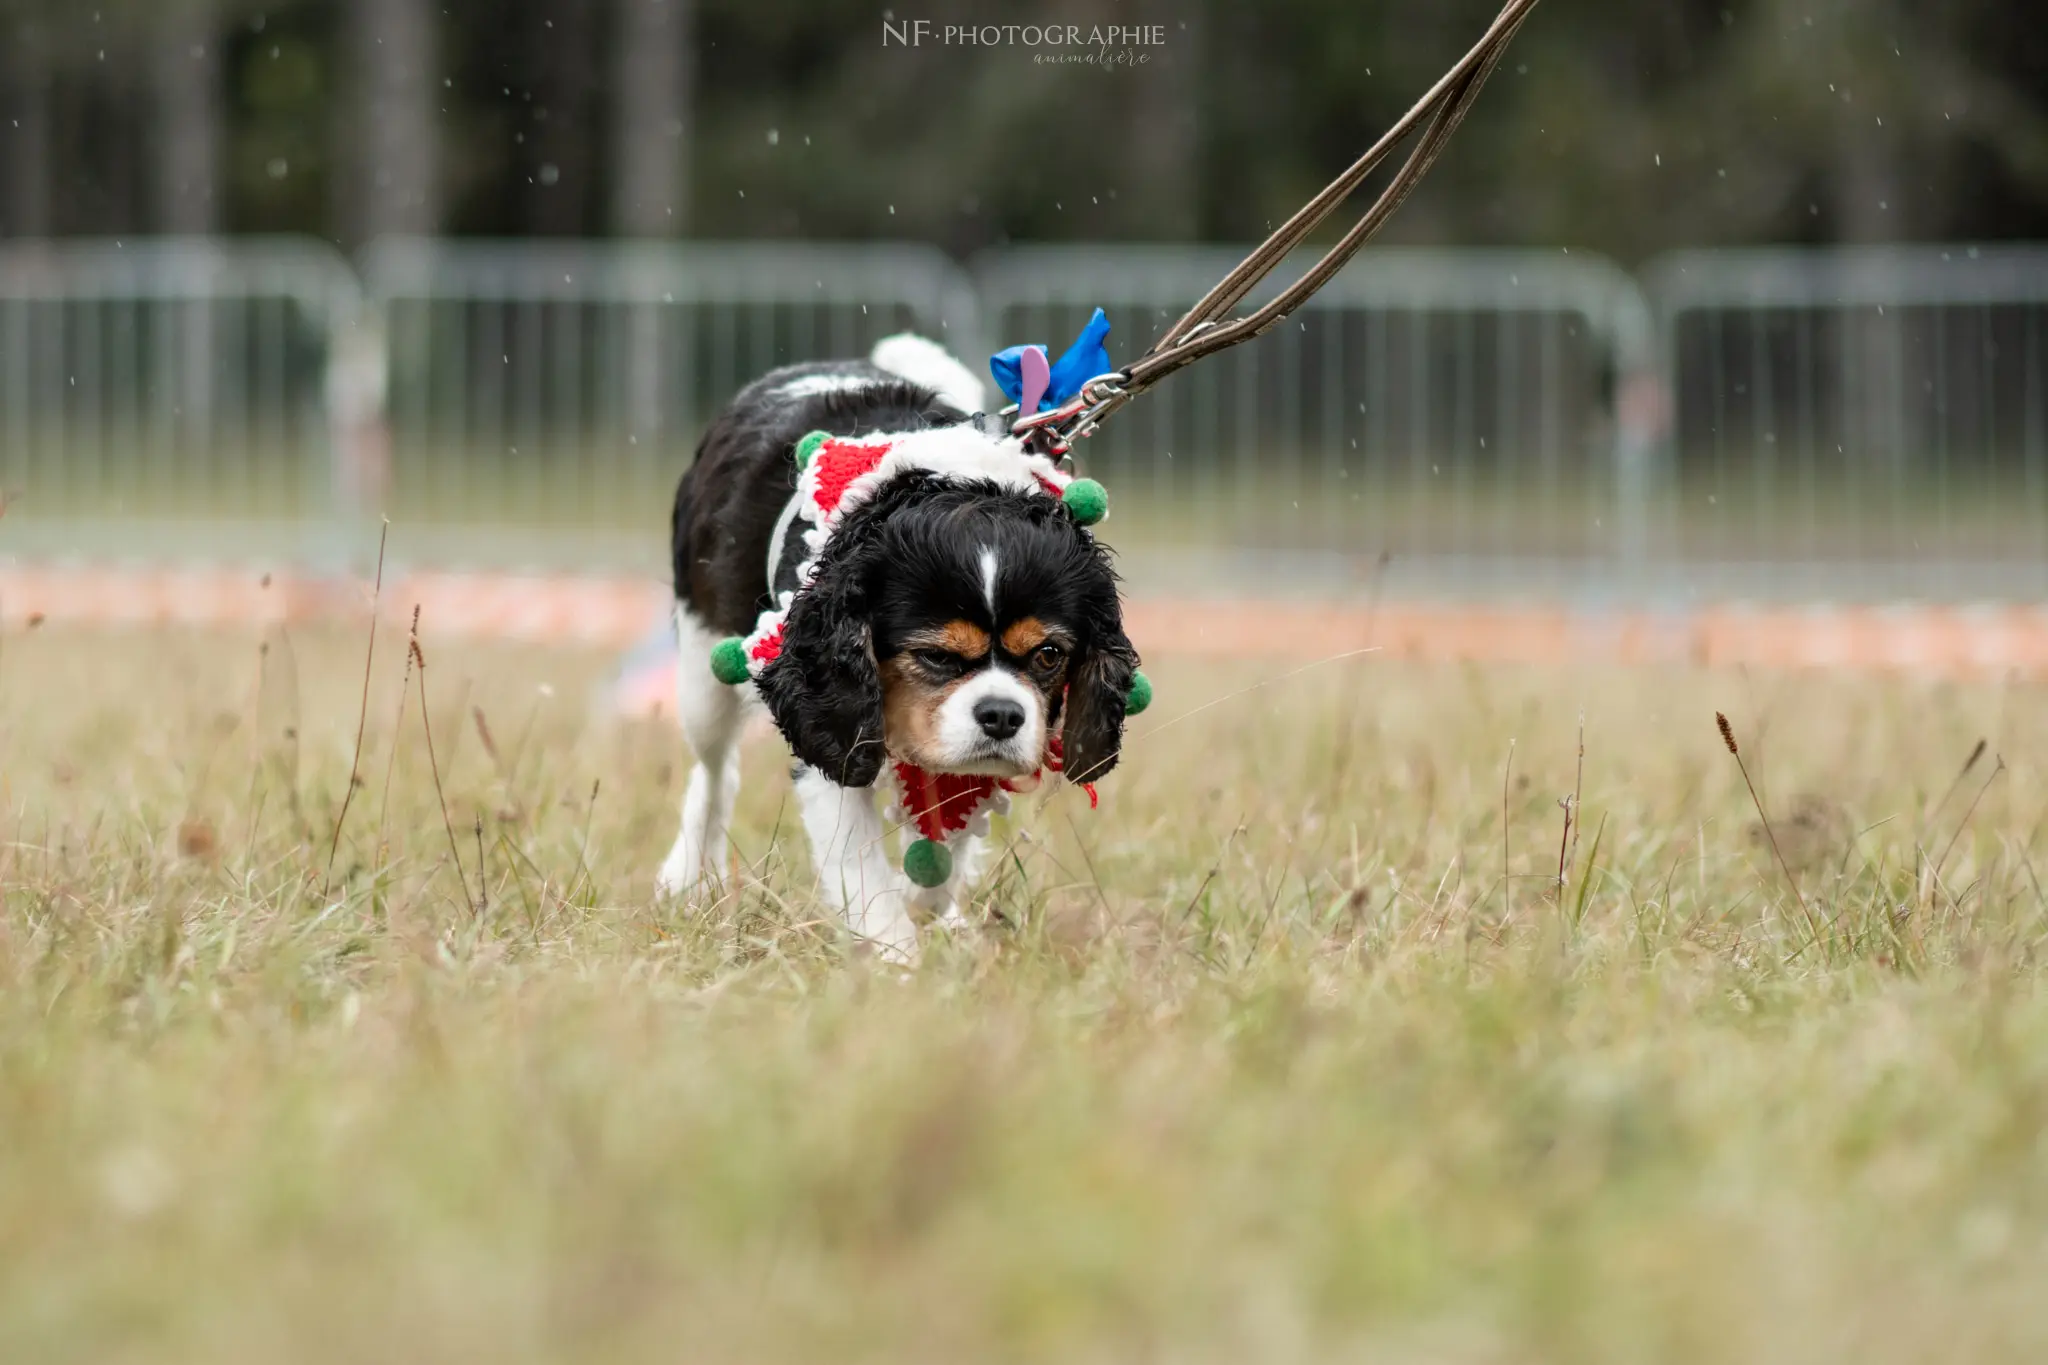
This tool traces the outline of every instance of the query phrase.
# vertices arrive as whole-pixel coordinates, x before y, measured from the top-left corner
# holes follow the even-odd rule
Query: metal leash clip
[[[1111,371],[1085,381],[1075,396],[1057,408],[1016,420],[1011,427],[1012,434],[1024,437],[1028,446],[1035,441],[1044,452],[1065,462],[1069,459],[1073,444],[1091,434],[1104,417],[1127,402],[1134,395],[1124,387],[1128,376],[1121,371]]]

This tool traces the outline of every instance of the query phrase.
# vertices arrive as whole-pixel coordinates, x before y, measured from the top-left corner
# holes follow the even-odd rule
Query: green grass
[[[1798,676],[1462,670],[1353,659],[1245,693],[1258,672],[1150,661],[1160,692],[1095,812],[1068,790],[1016,824],[975,933],[934,941],[908,975],[854,952],[811,902],[776,743],[750,744],[738,836],[751,878],[732,902],[677,910],[650,900],[684,770],[665,727],[593,719],[586,699],[602,659],[438,644],[428,621],[432,731],[472,907],[458,887],[413,699],[384,808],[402,646],[382,641],[363,770],[329,895],[321,881],[356,724],[359,637],[19,633],[0,642],[0,1351],[14,1361],[1731,1361],[2039,1359],[2048,1339],[2048,1006],[2041,997],[2044,691]],[[1731,715],[1812,917],[1788,893],[1712,722]],[[1584,836],[1567,886],[1555,887],[1562,796],[1573,789],[1580,710],[1585,714]],[[1993,758],[1927,817],[1980,734],[2010,763],[1963,822]]]

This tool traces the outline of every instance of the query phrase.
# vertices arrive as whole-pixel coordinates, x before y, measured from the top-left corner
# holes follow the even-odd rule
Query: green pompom
[[[727,685],[737,685],[748,680],[750,675],[743,641],[739,636],[724,638],[711,650],[710,661],[711,671],[718,682]]]
[[[1083,526],[1090,526],[1103,520],[1108,512],[1108,495],[1104,485],[1090,478],[1076,478],[1065,488],[1062,501],[1077,523]]]
[[[1140,670],[1133,673],[1133,678],[1126,700],[1126,716],[1134,716],[1140,714],[1150,706],[1154,697],[1153,686],[1148,677]]]
[[[929,839],[920,838],[910,843],[904,852],[903,863],[904,872],[912,882],[923,888],[935,888],[944,884],[950,877],[952,869],[952,854],[945,845]]]
[[[795,447],[795,462],[799,470],[805,469],[819,447],[829,439],[829,433],[821,430],[814,430],[801,438]]]

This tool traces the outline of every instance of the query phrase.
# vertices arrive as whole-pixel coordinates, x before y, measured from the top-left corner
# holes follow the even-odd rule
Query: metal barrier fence
[[[1693,252],[1653,262],[1645,277],[1658,313],[1674,405],[1667,480],[1656,502],[1662,554],[1702,566],[1762,562],[1855,566],[1865,594],[2039,594],[2048,584],[2048,250],[1951,247]]]
[[[0,485],[13,505],[9,538],[44,550],[125,548],[121,528],[223,518],[262,519],[274,530],[324,524],[334,508],[328,390],[337,337],[354,325],[361,296],[345,260],[315,243],[148,240],[105,244],[29,243],[0,247]],[[297,531],[287,531],[279,544],[297,546]]]
[[[1531,558],[1593,566],[1643,554],[1649,433],[1614,420],[1617,392],[1655,378],[1652,318],[1629,277],[1604,260],[1566,252],[1385,250],[1357,259],[1299,313],[1264,336],[1174,376],[1119,415],[1082,452],[1113,484],[1147,540],[1376,560],[1382,553],[1444,565]],[[1098,304],[1114,321],[1112,355],[1133,356],[1242,257],[1236,250],[1048,247],[1007,251],[981,260],[976,271],[992,332],[1007,340],[1066,344]],[[1275,272],[1282,281],[1313,259],[1307,254]],[[1252,297],[1254,305],[1280,286],[1271,282]]]
[[[975,295],[966,276],[942,253],[923,247],[643,246],[492,244],[393,241],[376,243],[365,256],[363,276],[384,320],[391,362],[389,506],[421,522],[656,531],[702,426],[738,388],[770,367],[802,359],[862,355],[884,335],[914,327],[971,354],[980,348]]]
[[[1644,282],[1580,253],[1380,251],[1355,262],[1296,319],[1161,386],[1082,448],[1083,461],[1117,491],[1115,537],[1140,581],[1230,582],[1261,568],[1328,586],[1354,580],[1389,554],[1417,589],[1619,596],[2021,596],[2048,589],[2048,250],[1693,253],[1655,262]],[[777,363],[862,353],[879,336],[910,326],[939,337],[974,365],[996,344],[1036,340],[1062,348],[1097,304],[1111,313],[1113,356],[1128,358],[1237,259],[1224,249],[1068,247],[1003,250],[962,268],[926,247],[377,243],[353,271],[324,247],[292,242],[0,246],[0,487],[11,503],[0,553],[306,558],[367,538],[360,516],[387,509],[413,559],[659,568],[668,498],[704,421],[742,382]]]
[[[1002,252],[977,260],[971,280],[938,253],[920,249],[626,248],[381,243],[366,256],[365,278],[385,322],[392,369],[390,503],[410,519],[552,529],[659,529],[647,512],[666,498],[704,420],[747,379],[776,363],[861,353],[878,337],[909,326],[933,332],[977,364],[993,338],[1063,341],[1099,303],[1119,321],[1118,345],[1136,346],[1230,266],[1232,252],[1056,247]],[[1354,265],[1297,320],[1147,397],[1085,449],[1085,462],[1119,485],[1119,537],[1143,545],[1467,559],[1518,552],[1574,562],[1613,556],[1642,523],[1641,478],[1622,480],[1610,410],[1618,371],[1649,373],[1654,362],[1651,318],[1627,278],[1607,264],[1562,253],[1390,253]]]

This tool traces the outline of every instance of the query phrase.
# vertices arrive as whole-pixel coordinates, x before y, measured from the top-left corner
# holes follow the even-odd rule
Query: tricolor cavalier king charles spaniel
[[[919,918],[953,919],[979,868],[983,840],[963,831],[949,840],[951,876],[930,889],[913,884],[889,857],[875,789],[895,766],[996,778],[1021,791],[1047,766],[1087,783],[1116,765],[1137,657],[1124,632],[1117,579],[1106,552],[1057,497],[1009,478],[971,476],[977,466],[1004,472],[1025,462],[1019,442],[970,419],[985,406],[978,378],[936,344],[907,334],[880,343],[869,360],[798,365],[773,371],[745,388],[710,426],[676,492],[672,528],[681,721],[696,758],[683,804],[680,834],[660,873],[661,890],[679,896],[723,880],[729,821],[739,783],[739,738],[749,710],[763,703],[793,750],[795,783],[822,893],[854,931],[893,959],[915,958]],[[849,438],[911,437],[932,458],[891,470],[822,537],[808,543],[797,510],[800,441],[815,430]],[[737,686],[718,682],[709,661],[720,639],[752,633],[763,611],[786,605],[778,653]]]

